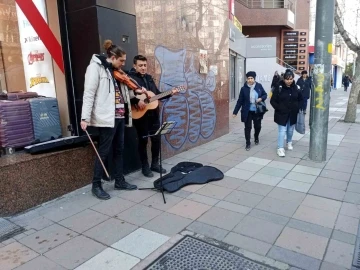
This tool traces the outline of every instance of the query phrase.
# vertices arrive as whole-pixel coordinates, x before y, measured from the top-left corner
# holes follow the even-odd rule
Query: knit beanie
[[[246,73],[246,77],[253,77],[255,80],[256,76],[256,72],[252,71],[250,71]]]

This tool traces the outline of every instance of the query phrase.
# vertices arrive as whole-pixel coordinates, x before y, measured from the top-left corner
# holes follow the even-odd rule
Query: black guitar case
[[[164,191],[172,193],[178,190],[187,185],[196,184],[205,184],[209,182],[223,179],[224,175],[221,171],[214,167],[208,166],[204,166],[200,163],[188,162],[181,162],[172,168],[170,173],[164,176],[163,177],[162,183]],[[161,185],[160,178],[154,181],[154,187],[157,189],[161,189]]]

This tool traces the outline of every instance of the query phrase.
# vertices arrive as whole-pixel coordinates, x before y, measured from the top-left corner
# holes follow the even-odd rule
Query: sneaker
[[[247,150],[245,151],[250,151],[251,147],[250,143],[249,145],[248,143],[245,148]]]
[[[288,142],[287,145],[287,149],[289,150],[293,150],[292,142]]]
[[[277,155],[280,157],[285,157],[285,152],[284,148],[278,148],[277,151]]]
[[[255,139],[254,143],[255,141],[255,145],[258,145],[259,143],[259,139]]]

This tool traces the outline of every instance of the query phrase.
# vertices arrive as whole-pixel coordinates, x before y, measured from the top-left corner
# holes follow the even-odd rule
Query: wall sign
[[[286,63],[296,69],[301,71],[308,69],[308,46],[307,42],[308,38],[308,30],[292,30],[294,31],[286,30],[282,30],[281,46],[282,50],[281,51],[281,59]]]
[[[16,3],[16,9],[18,21],[20,40],[24,69],[27,91],[37,92],[40,95],[48,97],[56,97],[56,94],[54,80],[52,57],[37,33],[29,22],[24,14]],[[33,0],[33,2],[45,21],[47,22],[46,5],[44,0]]]

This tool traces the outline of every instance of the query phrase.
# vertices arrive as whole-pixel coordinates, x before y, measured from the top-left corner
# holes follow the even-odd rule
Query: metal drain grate
[[[275,269],[245,258],[240,255],[205,242],[190,236],[187,236],[180,240],[177,244],[162,255],[146,268],[146,270],[185,270],[189,269],[196,270],[273,270]]]
[[[0,242],[4,241],[14,236],[23,232],[24,230],[25,229],[5,219],[1,218],[0,219]]]

